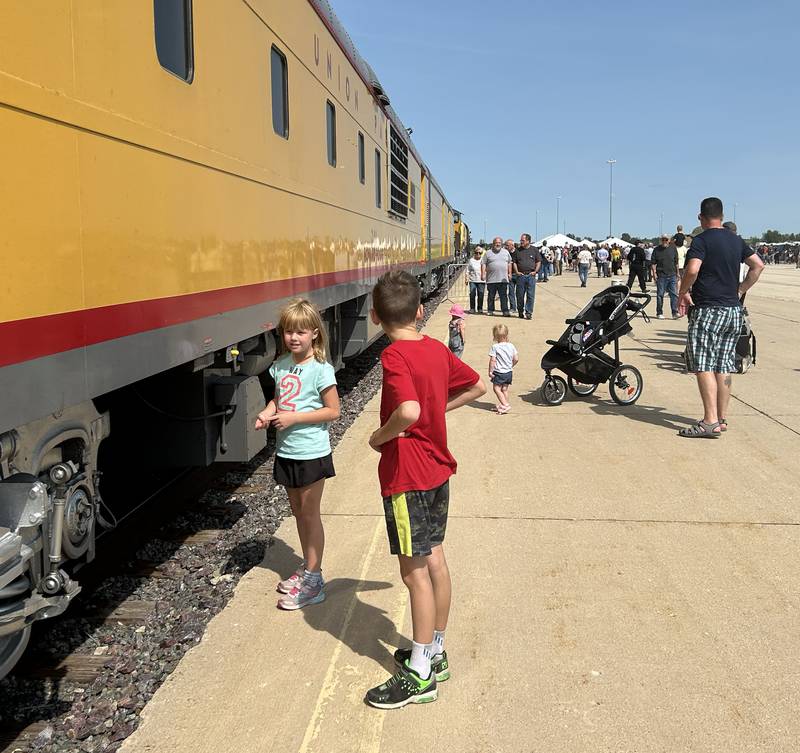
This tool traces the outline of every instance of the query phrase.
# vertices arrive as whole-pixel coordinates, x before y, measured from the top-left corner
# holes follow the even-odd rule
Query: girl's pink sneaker
[[[277,587],[277,591],[283,594],[289,594],[296,585],[298,587],[302,584],[304,576],[304,565],[301,565],[294,573],[284,580],[280,581]]]

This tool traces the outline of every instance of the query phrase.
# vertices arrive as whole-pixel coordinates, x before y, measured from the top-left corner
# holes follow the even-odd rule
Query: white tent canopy
[[[558,233],[539,240],[533,245],[541,247],[546,240],[548,246],[555,247],[562,247],[566,246],[568,247],[581,245],[580,243],[569,237],[563,234]]]
[[[609,247],[616,245],[620,248],[629,248],[634,245],[619,238],[615,237],[610,237],[600,243]]]
[[[593,249],[597,247],[597,244],[592,241],[588,239],[584,239],[579,243],[583,246],[590,249]]]

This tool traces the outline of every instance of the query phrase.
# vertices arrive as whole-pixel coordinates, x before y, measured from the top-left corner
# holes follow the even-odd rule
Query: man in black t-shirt
[[[641,246],[641,241],[635,240],[634,245],[628,253],[629,271],[627,286],[632,289],[633,280],[638,278],[639,285],[642,292],[646,292],[645,274],[646,268],[646,254],[644,250]]]
[[[687,256],[679,294],[679,315],[689,312],[686,354],[687,371],[695,373],[704,408],[703,419],[679,432],[680,436],[716,438],[727,429],[726,413],[730,398],[731,374],[735,369],[735,348],[742,326],[741,298],[756,282],[763,269],[763,263],[740,237],[722,228],[723,208],[720,198],[711,197],[702,200],[699,218],[703,232],[694,237]],[[743,282],[739,282],[740,266],[743,262],[749,269]]]
[[[523,233],[520,238],[520,244],[512,256],[513,271],[517,275],[515,292],[518,316],[530,320],[532,317],[535,300],[537,276],[542,264],[541,252],[531,244],[531,234]]]

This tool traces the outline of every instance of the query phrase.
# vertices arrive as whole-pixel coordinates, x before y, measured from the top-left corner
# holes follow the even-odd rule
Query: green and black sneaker
[[[435,655],[432,659],[431,664],[431,668],[436,677],[437,682],[442,682],[450,679],[449,665],[446,650],[441,654]],[[395,663],[399,666],[403,666],[410,661],[411,653],[411,649],[397,649],[394,654]]]
[[[382,709],[393,709],[400,708],[410,703],[427,703],[435,701],[438,696],[436,675],[433,671],[427,680],[422,680],[417,673],[404,663],[393,676],[384,683],[366,692],[366,700],[371,706]]]

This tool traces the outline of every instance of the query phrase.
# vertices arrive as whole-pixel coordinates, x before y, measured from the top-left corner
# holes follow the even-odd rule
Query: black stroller
[[[542,397],[547,404],[558,405],[564,400],[568,388],[576,396],[587,396],[593,394],[600,383],[608,382],[612,399],[619,405],[632,405],[639,399],[643,388],[643,379],[638,369],[619,360],[619,338],[633,330],[629,322],[640,312],[646,321],[650,321],[644,309],[652,298],[648,293],[634,293],[625,285],[614,285],[597,294],[574,318],[566,320],[567,328],[558,341],[546,340],[551,347],[542,358],[541,366],[546,375],[541,390]],[[614,347],[614,358],[603,352],[603,348],[612,342]],[[558,375],[550,374],[556,368],[567,374],[568,382]]]

